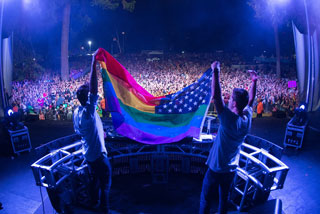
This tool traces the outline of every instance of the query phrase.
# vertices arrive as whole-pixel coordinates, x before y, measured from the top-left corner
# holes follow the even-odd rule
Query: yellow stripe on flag
[[[155,113],[155,106],[152,106],[147,104],[140,100],[141,98],[143,101],[144,97],[142,94],[139,99],[136,95],[137,93],[138,97],[139,95],[137,92],[135,93],[133,92],[134,88],[130,87],[129,86],[129,85],[120,79],[111,74],[107,71],[107,73],[115,91],[117,98],[121,100],[123,104],[134,108],[143,112],[154,113]],[[103,62],[101,62],[101,67],[106,70],[106,64]]]

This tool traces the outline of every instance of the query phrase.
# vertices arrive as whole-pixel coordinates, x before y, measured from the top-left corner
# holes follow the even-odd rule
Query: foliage
[[[135,5],[136,1],[135,0],[130,2],[123,0],[122,1],[123,9],[128,11],[133,12],[135,8]]]
[[[114,10],[120,7],[124,10],[131,12],[134,12],[136,0],[63,0],[65,1],[57,0],[53,0],[51,1],[39,1],[39,8],[45,8],[45,13],[39,16],[37,24],[45,31],[54,29],[57,25],[61,25],[63,21],[63,10],[66,5],[71,5],[72,10],[76,11],[70,18],[69,16],[70,24],[67,34],[64,35],[70,35],[71,42],[79,34],[83,33],[92,22],[91,18],[88,14],[89,6],[97,6],[103,9]],[[42,72],[43,68],[39,65],[43,62],[33,49],[31,39],[26,35],[27,27],[25,26],[22,18],[17,18],[13,20],[18,23],[11,26],[11,30],[15,32],[14,46],[14,50],[20,50],[18,51],[14,51],[14,67],[16,74],[15,79],[19,76],[29,76],[28,73],[32,72],[37,73]],[[67,52],[64,56],[68,56]],[[14,26],[20,26],[18,27],[13,27]]]
[[[285,7],[281,7],[280,3],[278,6],[275,2],[268,0],[250,0],[246,3],[254,9],[256,18],[266,21],[271,21],[273,25],[283,23],[283,22],[288,20],[288,11]]]
[[[21,80],[27,78],[31,79],[34,78],[44,71],[44,68],[39,64],[43,63],[43,59],[41,55],[36,54],[33,48],[31,40],[28,36],[24,35],[24,36],[18,31],[17,31],[14,38],[13,46],[13,50],[20,50],[18,51],[13,51],[13,80]]]
[[[130,0],[92,0],[92,5],[97,6],[99,6],[103,8],[104,9],[109,9],[113,10],[117,9],[120,5],[121,3],[123,8],[123,9],[128,11],[133,12],[135,8],[135,5],[136,1],[134,0],[128,1]]]

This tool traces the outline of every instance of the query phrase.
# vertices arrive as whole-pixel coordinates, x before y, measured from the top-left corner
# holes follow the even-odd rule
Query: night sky
[[[189,0],[163,0],[159,1],[151,0],[138,0],[136,6],[136,10],[132,13],[119,10],[115,12],[106,11],[102,11],[96,8],[94,10],[99,12],[95,14],[94,21],[85,34],[79,36],[79,41],[86,34],[98,43],[110,42],[106,38],[110,40],[109,35],[124,31],[126,35],[125,45],[131,50],[152,49],[162,49],[170,51],[181,51],[206,52],[216,50],[235,50],[240,52],[250,50],[260,52],[264,50],[273,51],[274,47],[274,36],[271,24],[254,18],[254,12],[245,1],[233,0],[224,1],[218,0],[214,1],[202,0],[195,1]],[[280,27],[281,34],[288,34],[292,37],[292,29],[284,25]],[[98,31],[102,34],[94,35]],[[98,26],[107,26],[102,29]]]
[[[113,10],[104,10],[98,7],[93,7],[90,2],[73,5],[71,11],[70,54],[76,54],[82,45],[88,50],[88,40],[92,40],[92,49],[103,47],[110,50],[112,39],[118,31],[121,43],[123,39],[121,32],[125,32],[124,43],[126,52],[139,52],[143,50],[158,49],[168,52],[209,52],[217,50],[223,50],[234,51],[245,54],[260,55],[263,51],[270,56],[274,51],[274,36],[271,23],[254,18],[254,10],[243,0],[162,0],[137,0],[135,11],[131,13],[121,9]],[[27,5],[23,4],[23,0],[11,0],[6,2],[3,22],[5,36],[13,32],[15,39],[26,41],[37,54],[58,56],[60,52],[61,23],[62,9],[58,7],[53,11],[48,1],[30,0],[32,4]],[[294,51],[292,29],[289,22],[279,25],[280,41],[283,55],[292,55]],[[87,23],[85,17],[89,17],[91,21]]]

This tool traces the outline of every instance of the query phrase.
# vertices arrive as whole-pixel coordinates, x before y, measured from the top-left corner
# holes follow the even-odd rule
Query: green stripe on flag
[[[200,105],[197,111],[188,113],[180,114],[156,114],[145,112],[143,112],[129,106],[125,105],[118,99],[121,107],[125,112],[130,117],[135,121],[138,123],[142,123],[149,124],[166,127],[176,127],[185,126],[189,124],[193,119],[193,118],[197,117],[201,120],[203,118],[205,114],[207,109],[207,105]]]

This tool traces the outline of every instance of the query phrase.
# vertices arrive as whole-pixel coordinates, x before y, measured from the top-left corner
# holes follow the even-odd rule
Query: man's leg
[[[90,191],[92,203],[93,206],[97,206],[99,202],[99,180],[97,176],[96,170],[97,170],[95,166],[95,162],[87,162],[90,170]]]
[[[221,173],[221,175],[219,175],[219,196],[219,213],[222,214],[227,213],[228,207],[228,198],[230,190],[231,185],[235,174],[234,172],[231,172],[227,173]]]
[[[215,190],[218,186],[217,180],[215,177],[215,173],[211,170],[208,168],[203,181],[202,190],[200,198],[200,208],[199,213],[202,214],[206,214],[210,212],[210,207],[213,201],[214,197],[214,192]]]
[[[112,180],[111,175],[112,177],[112,172],[110,163],[108,157],[105,155],[103,155],[103,157],[100,163],[99,163],[100,165],[101,163],[99,172],[100,188],[101,193],[100,198],[100,206],[104,212],[108,213],[109,209],[109,196]]]

